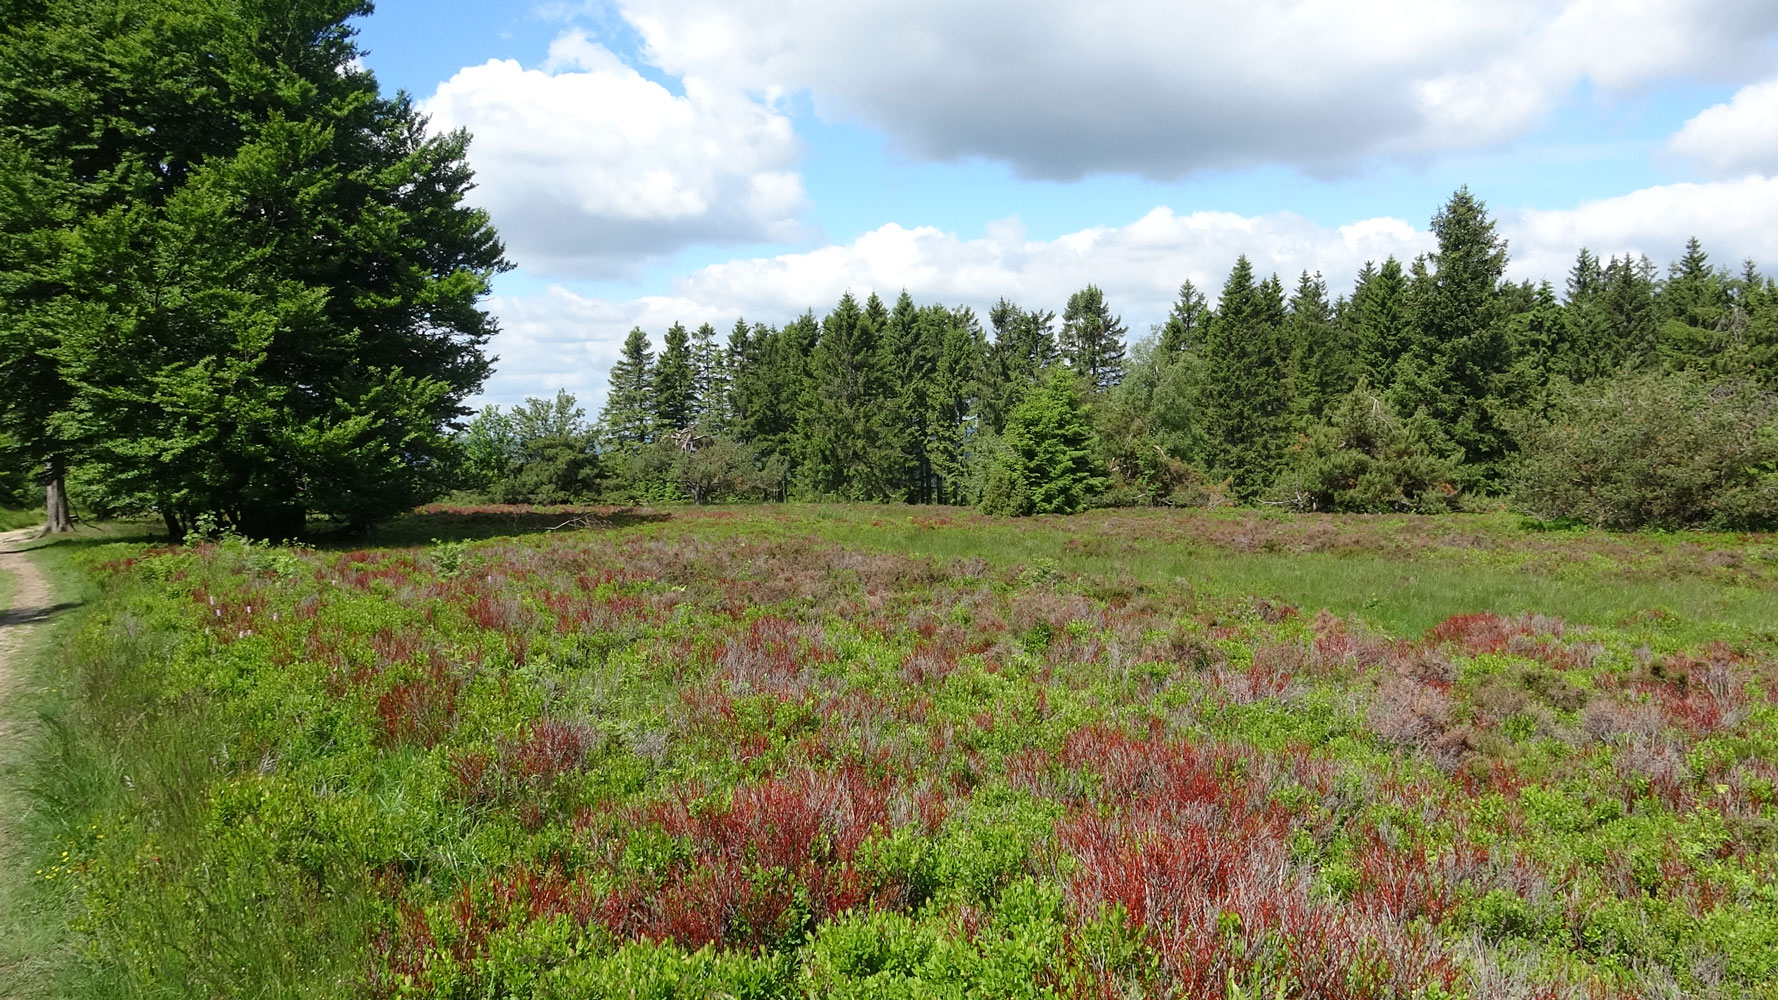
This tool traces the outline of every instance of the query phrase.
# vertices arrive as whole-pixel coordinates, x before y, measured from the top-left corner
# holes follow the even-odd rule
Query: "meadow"
[[[50,724],[41,762],[37,911],[66,922],[67,989],[82,996],[632,997],[1778,998],[1778,540],[1770,536],[1611,534],[1557,530],[1504,517],[1298,517],[1255,512],[1106,511],[1018,521],[934,508],[790,506],[661,510],[430,509],[356,548],[106,543],[69,555],[96,590],[38,667]]]

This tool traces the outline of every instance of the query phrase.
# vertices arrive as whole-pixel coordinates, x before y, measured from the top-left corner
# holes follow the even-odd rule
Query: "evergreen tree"
[[[1711,267],[1699,240],[1694,237],[1687,241],[1684,255],[1670,266],[1668,278],[1657,289],[1660,350],[1669,368],[1697,368],[1707,370],[1715,367],[1718,356],[1731,348],[1744,326],[1744,314],[1734,307],[1731,277]]]
[[[931,503],[931,470],[927,455],[931,413],[928,399],[939,346],[938,331],[921,322],[922,314],[904,288],[887,318],[881,344],[881,366],[886,374],[889,395],[885,445],[894,452],[890,491],[913,503]]]
[[[980,392],[978,373],[988,350],[984,334],[973,312],[965,308],[949,312],[938,306],[930,306],[920,312],[923,335],[936,339],[938,347],[926,399],[929,413],[926,461],[932,480],[931,502],[957,504],[968,502],[969,444],[977,428],[975,409]]]
[[[1412,315],[1420,363],[1414,382],[1404,382],[1399,373],[1393,397],[1402,402],[1401,412],[1414,413],[1423,408],[1436,420],[1441,431],[1462,449],[1474,475],[1485,482],[1495,482],[1511,441],[1496,421],[1496,381],[1510,368],[1511,356],[1503,321],[1500,288],[1508,258],[1506,245],[1484,205],[1465,188],[1460,188],[1434,217],[1431,228],[1440,248],[1430,259],[1431,273],[1416,283]]]
[[[880,352],[881,325],[887,322],[887,311],[873,294],[863,309],[848,291],[821,324],[820,338],[809,358],[809,377],[798,429],[803,462],[802,473],[809,488],[817,495],[839,495],[854,499],[880,500],[889,498],[897,455],[887,446],[889,387]]]
[[[1165,322],[1159,329],[1157,363],[1165,364],[1200,346],[1210,314],[1206,299],[1190,280],[1181,283],[1177,297]]]
[[[1054,333],[1055,313],[1046,311],[1026,311],[1003,298],[989,311],[990,322],[994,330],[994,342],[983,363],[981,416],[988,429],[995,434],[1001,433],[1007,416],[1028,391],[1041,380],[1044,372],[1061,357]]]
[[[0,306],[0,379],[33,379],[24,404],[0,384],[7,429],[51,462],[81,461],[95,501],[113,510],[158,510],[175,536],[205,513],[252,535],[289,536],[314,512],[362,525],[406,509],[441,487],[451,423],[490,369],[482,349],[496,326],[478,306],[492,275],[508,265],[486,216],[462,204],[471,181],[463,132],[432,135],[407,96],[384,97],[360,64],[348,20],[369,8],[356,2],[259,5],[189,0],[11,5],[0,42],[0,156],[12,195],[0,199],[7,304]]]
[[[1300,510],[1382,513],[1404,511],[1427,513],[1448,511],[1457,492],[1455,487],[1460,455],[1441,440],[1434,424],[1423,414],[1403,421],[1362,377],[1356,387],[1331,405],[1325,418],[1293,444],[1289,471],[1280,482],[1278,492]]]
[[[654,369],[653,388],[653,418],[659,434],[665,435],[691,425],[695,419],[698,401],[696,394],[697,370],[693,359],[689,334],[682,324],[674,323],[666,332],[663,348]]]
[[[1117,384],[1123,377],[1124,348],[1123,337],[1127,331],[1119,317],[1112,315],[1101,290],[1091,284],[1070,296],[1064,313],[1060,345],[1062,353],[1090,390],[1103,390]]]
[[[1345,393],[1353,381],[1354,353],[1342,327],[1335,322],[1332,306],[1328,303],[1326,283],[1319,274],[1312,275],[1304,271],[1287,307],[1286,337],[1291,357],[1292,385],[1297,411],[1311,419],[1318,419],[1332,402]]]
[[[654,440],[655,424],[654,358],[647,335],[638,326],[627,335],[618,360],[610,369],[608,394],[599,421],[607,443],[622,451],[633,452]]]
[[[729,380],[725,351],[716,345],[716,331],[710,323],[704,323],[694,332],[692,341],[693,395],[696,402],[694,422],[717,435],[726,429]]]
[[[1108,482],[1096,457],[1096,444],[1079,380],[1071,368],[1057,367],[1009,415],[1002,451],[992,471],[981,505],[984,512],[1019,516],[1046,513],[1071,513],[1082,509],[1090,499],[1103,491]]]
[[[1361,273],[1353,297],[1359,370],[1372,386],[1384,391],[1394,385],[1397,365],[1411,348],[1406,279],[1400,260],[1391,255],[1379,270],[1367,262]]]
[[[1283,303],[1274,303],[1276,279],[1256,285],[1250,259],[1241,254],[1226,281],[1216,313],[1208,327],[1203,350],[1203,368],[1194,405],[1203,431],[1203,461],[1215,477],[1228,479],[1236,496],[1249,501],[1273,481],[1279,469],[1289,423],[1290,398],[1287,363],[1282,351],[1277,323]]]

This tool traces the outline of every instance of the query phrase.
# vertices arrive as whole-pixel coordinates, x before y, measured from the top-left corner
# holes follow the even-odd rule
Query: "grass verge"
[[[74,536],[35,540],[22,546],[42,572],[55,599],[72,607],[34,628],[13,658],[11,688],[0,701],[0,728],[11,736],[0,750],[0,814],[9,817],[0,840],[0,995],[13,1000],[45,1000],[69,995],[79,978],[79,951],[70,930],[79,914],[77,866],[71,864],[73,845],[91,838],[89,817],[98,800],[94,794],[115,762],[86,759],[74,752],[77,703],[64,683],[73,663],[67,645],[80,628],[96,594],[92,579],[76,564],[79,554],[106,543],[147,540],[135,526],[126,524],[86,529]],[[0,602],[9,607],[18,581],[0,573]]]

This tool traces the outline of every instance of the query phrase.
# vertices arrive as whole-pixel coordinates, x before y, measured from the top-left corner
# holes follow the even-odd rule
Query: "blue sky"
[[[615,346],[634,324],[659,337],[668,322],[782,321],[811,306],[821,313],[846,289],[981,307],[1004,295],[1031,307],[1058,308],[1073,289],[1097,282],[1138,334],[1160,320],[1180,280],[1215,289],[1238,252],[1286,275],[1320,269],[1337,295],[1363,260],[1424,250],[1429,216],[1462,183],[1487,200],[1514,248],[1514,277],[1557,279],[1579,246],[1670,260],[1694,233],[1725,267],[1749,257],[1778,261],[1778,6],[1762,0],[1256,0],[1240,3],[881,0],[631,0],[500,5],[383,0],[359,26],[367,61],[385,88],[409,90],[441,126],[469,127],[480,190],[517,263],[489,303],[504,325],[485,399],[503,404],[566,386],[596,411]]]

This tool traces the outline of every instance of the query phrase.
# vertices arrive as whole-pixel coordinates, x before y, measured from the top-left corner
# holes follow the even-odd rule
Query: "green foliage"
[[[1240,256],[1226,281],[1216,315],[1208,328],[1193,406],[1203,434],[1202,459],[1215,478],[1228,478],[1238,498],[1251,501],[1273,480],[1281,466],[1289,421],[1290,401],[1288,351],[1283,337],[1284,303],[1275,277],[1257,284],[1249,259]]]
[[[640,328],[633,328],[624,341],[619,359],[613,364],[609,374],[609,388],[599,421],[605,441],[621,451],[632,451],[655,439],[655,418],[654,363],[647,336]]]
[[[1455,498],[1460,454],[1439,440],[1437,427],[1421,413],[1405,421],[1361,379],[1357,387],[1336,403],[1323,421],[1309,430],[1292,450],[1291,464],[1275,490],[1284,501],[1301,510],[1377,513],[1408,511],[1433,514],[1449,510]]]
[[[1002,450],[990,474],[980,505],[985,512],[1020,516],[1038,513],[1071,513],[1081,509],[1108,484],[1097,459],[1095,440],[1079,385],[1069,369],[1052,369],[1044,384],[1029,393],[1009,416]]]
[[[105,510],[159,511],[175,529],[206,510],[250,534],[286,534],[312,512],[363,525],[410,507],[443,487],[450,445],[444,428],[489,370],[482,348],[496,327],[477,305],[494,273],[508,266],[486,215],[462,204],[471,180],[462,132],[429,135],[410,99],[381,97],[373,76],[358,67],[347,19],[363,12],[359,4],[301,4],[287,9],[194,0],[175,4],[129,4],[103,13],[75,1],[22,9],[6,25],[4,145],[26,181],[0,209],[9,248],[0,258],[10,290],[0,328],[6,370],[37,382],[28,407],[8,409],[6,425],[40,460],[87,464],[90,499]]]
[[[1085,386],[1094,391],[1104,390],[1119,383],[1123,379],[1124,353],[1123,337],[1127,330],[1120,318],[1112,314],[1101,289],[1091,284],[1070,296],[1062,317],[1063,323],[1059,344],[1061,354]]]
[[[1514,476],[1514,497],[1520,508],[1545,518],[1568,518],[1615,529],[1703,527],[1768,528],[1778,524],[1778,406],[1769,394],[1743,383],[1713,383],[1698,375],[1645,373],[1592,382],[1559,394],[1545,419],[1528,421],[1522,432],[1524,453]]]

